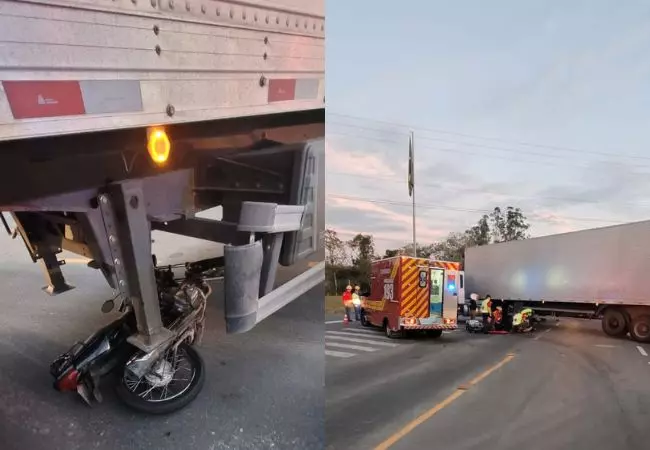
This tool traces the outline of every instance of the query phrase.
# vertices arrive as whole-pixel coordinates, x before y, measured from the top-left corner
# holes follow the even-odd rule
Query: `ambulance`
[[[459,298],[464,299],[464,274],[459,263],[404,256],[398,256],[372,262],[370,293],[364,302],[362,310],[362,325],[368,326],[382,327],[389,338],[396,338],[411,330],[426,330],[432,337],[440,337],[443,330],[453,330],[457,328],[457,307]]]

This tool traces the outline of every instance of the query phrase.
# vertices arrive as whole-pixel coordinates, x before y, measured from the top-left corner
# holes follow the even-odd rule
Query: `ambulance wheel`
[[[368,320],[365,313],[363,311],[361,312],[360,321],[362,326],[367,327],[371,327],[372,325]]]
[[[387,318],[384,322],[384,330],[387,337],[392,339],[397,338],[401,336],[400,332],[393,331],[390,327]]]

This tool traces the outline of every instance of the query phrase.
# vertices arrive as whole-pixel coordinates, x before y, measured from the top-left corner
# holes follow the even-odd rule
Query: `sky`
[[[497,206],[521,207],[530,221],[532,237],[650,219],[650,3],[634,0],[544,1],[538,0],[516,1],[357,0],[327,2],[326,97],[327,224],[345,240],[360,232],[373,234],[378,253],[412,242],[412,215],[407,185],[408,139],[410,129],[414,132],[416,176],[417,242],[427,244],[473,225],[483,213]]]

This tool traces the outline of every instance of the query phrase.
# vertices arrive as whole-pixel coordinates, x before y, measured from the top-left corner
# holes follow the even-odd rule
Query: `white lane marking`
[[[341,323],[344,321],[342,320],[332,320],[330,321],[325,321],[325,324],[328,324]]]
[[[540,334],[536,336],[533,340],[538,340],[544,335],[542,334]],[[544,331],[544,334],[550,332],[552,330],[549,328]]]
[[[325,355],[328,356],[343,358],[348,358],[356,355],[353,353],[337,351],[329,350],[325,349]]]
[[[396,347],[400,344],[392,343],[375,341],[364,339],[360,339],[343,336],[338,336],[326,335],[324,339],[341,340],[348,342],[353,342],[361,344],[365,344],[382,346],[391,347]]]
[[[365,346],[349,344],[344,343],[332,342],[327,342],[325,345],[328,347],[342,348],[352,350],[356,350],[368,352],[373,352],[378,350],[379,349]]]
[[[617,347],[613,345],[603,344],[596,344],[595,347],[602,348],[615,348]]]
[[[346,331],[336,331],[326,330],[326,335],[331,335],[348,336],[358,338],[370,339],[374,339],[384,341],[388,339],[383,333],[379,333],[372,335],[361,335],[357,333]]]
[[[640,346],[636,346],[637,349],[642,356],[647,357],[648,355],[648,354],[644,348]]]
[[[350,332],[362,334],[377,335],[381,335],[381,330],[373,330],[359,329],[352,328],[348,329],[344,329],[345,332]]]

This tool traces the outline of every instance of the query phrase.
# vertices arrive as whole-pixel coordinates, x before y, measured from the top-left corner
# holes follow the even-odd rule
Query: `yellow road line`
[[[516,356],[513,354],[509,354],[498,363],[480,374],[468,383],[473,386],[477,384],[485,378],[504,365],[511,361]]]
[[[374,448],[374,450],[387,450],[417,427],[432,417],[440,411],[451,404],[465,393],[468,389],[460,387],[450,395],[432,408],[422,414]],[[509,354],[498,363],[484,371],[469,382],[469,386],[474,386],[494,372],[515,358],[515,354]]]

